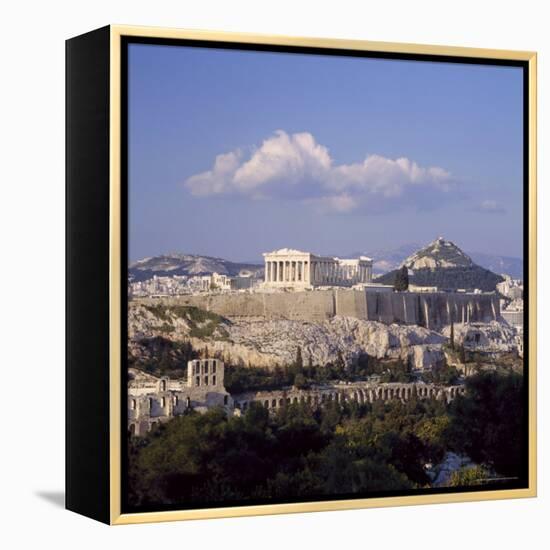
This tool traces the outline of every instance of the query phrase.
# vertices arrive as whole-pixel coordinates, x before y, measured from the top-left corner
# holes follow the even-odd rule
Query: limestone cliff
[[[199,328],[183,306],[156,308],[132,304],[129,313],[129,325],[130,353],[143,353],[138,342],[160,337],[176,342],[189,341],[196,350],[208,347],[209,351],[246,365],[268,367],[289,364],[295,359],[297,347],[301,348],[304,361],[319,365],[336,362],[340,356],[346,363],[354,362],[362,353],[379,358],[401,358],[411,361],[415,368],[430,368],[443,358],[441,346],[447,340],[444,336],[423,327],[391,324],[338,316],[319,322],[310,322],[278,319],[251,322],[243,320],[228,320],[220,317],[203,321]],[[199,335],[198,329],[204,330]]]

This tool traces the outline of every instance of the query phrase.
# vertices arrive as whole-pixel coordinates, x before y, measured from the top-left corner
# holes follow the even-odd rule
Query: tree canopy
[[[407,291],[409,287],[409,278],[408,271],[407,267],[404,265],[396,272],[394,282],[394,291]]]

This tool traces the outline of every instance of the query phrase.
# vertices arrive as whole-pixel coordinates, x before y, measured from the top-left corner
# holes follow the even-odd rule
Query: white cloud
[[[217,155],[212,170],[192,176],[186,180],[186,185],[195,196],[208,196],[226,193],[234,177],[235,172],[240,167],[241,152],[239,150],[229,153]]]
[[[439,167],[423,167],[408,158],[389,159],[378,155],[369,155],[360,163],[335,165],[327,147],[317,143],[312,134],[306,132],[291,134],[279,130],[246,156],[239,150],[217,156],[211,170],[192,176],[186,180],[185,185],[194,196],[233,195],[247,197],[251,199],[281,198],[301,200],[325,210],[346,212],[363,207],[380,208],[384,202],[394,204],[400,202],[427,207],[456,189],[456,184],[449,172]]]
[[[485,213],[489,213],[500,214],[505,213],[505,210],[494,200],[484,200],[479,204],[475,210]]]

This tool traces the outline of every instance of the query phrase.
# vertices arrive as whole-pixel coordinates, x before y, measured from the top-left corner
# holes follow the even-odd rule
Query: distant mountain
[[[405,258],[420,248],[420,245],[416,243],[408,243],[396,248],[388,249],[381,249],[368,252],[355,252],[345,257],[358,258],[361,256],[366,256],[373,259],[373,270],[375,274],[381,274],[396,269],[402,262]]]
[[[476,263],[489,270],[499,274],[506,274],[516,279],[524,279],[524,264],[523,259],[514,257],[500,256],[476,252],[472,252],[468,254]]]
[[[373,258],[374,263],[373,270],[375,274],[382,274],[396,269],[410,256],[416,251],[421,248],[421,245],[414,243],[408,243],[398,247],[364,252],[355,252],[345,257],[357,258],[362,255]],[[509,275],[513,278],[523,279],[523,261],[521,258],[496,255],[478,252],[466,252],[466,255],[476,264],[497,274],[505,274]]]
[[[263,276],[263,265],[250,263],[242,263],[234,262],[220,258],[206,256],[175,253],[146,258],[133,263],[129,267],[129,276],[135,281],[141,281],[149,279],[155,275],[160,276],[170,276],[179,275],[194,276],[211,274],[215,272],[231,276],[236,276],[244,272],[250,272],[256,276]]]
[[[472,289],[476,288],[486,291],[493,291],[498,283],[502,281],[502,277],[485,268],[478,265],[455,244],[440,237],[426,246],[408,256],[399,267],[406,266],[409,270],[409,283],[419,286],[433,286],[443,289],[455,290],[460,289]],[[387,284],[393,284],[397,271],[397,269],[375,278],[376,282]]]

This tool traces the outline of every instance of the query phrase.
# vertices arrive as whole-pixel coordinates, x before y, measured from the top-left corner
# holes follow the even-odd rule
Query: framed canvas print
[[[524,497],[536,495],[536,104],[536,54],[527,52],[112,26],[67,40],[67,401],[66,508],[110,524]]]

